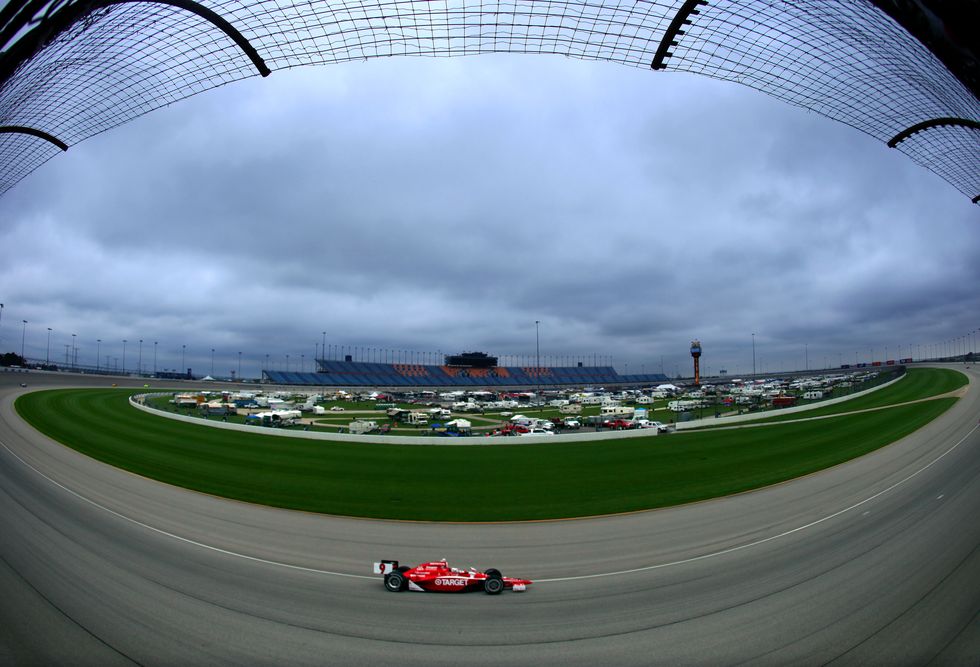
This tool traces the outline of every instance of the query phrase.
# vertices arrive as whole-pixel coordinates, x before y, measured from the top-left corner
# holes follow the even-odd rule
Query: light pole
[[[756,374],[756,360],[755,337],[756,333],[752,333],[752,344],[753,370],[752,372],[754,378]]]
[[[157,373],[157,349],[158,341],[154,341],[154,362],[153,360],[154,377]]]
[[[23,364],[26,360],[24,355],[25,351],[26,327],[28,320],[22,320],[23,324],[22,333],[22,344],[21,359]]]
[[[180,373],[184,373],[186,368],[185,359],[186,344],[182,344],[182,349],[181,364]]]
[[[805,371],[808,371],[808,343],[805,343]]]
[[[139,343],[138,366],[138,376],[142,376],[143,373],[141,357],[142,359],[142,347],[143,339],[139,339]]]
[[[328,358],[327,357],[325,343],[325,336],[326,332],[324,331],[323,330],[322,335],[321,353],[324,359]]]
[[[213,378],[214,372],[214,357],[215,349],[211,347],[211,367],[210,374]]]
[[[539,321],[535,320],[536,334],[536,365],[540,370],[540,357],[539,334]]]
[[[48,327],[47,330],[47,342],[46,357],[46,361],[45,366],[49,365],[50,361],[50,337],[52,328]]]
[[[97,339],[97,344],[96,371],[98,372],[100,368],[101,341],[101,339]]]
[[[76,334],[72,333],[72,350],[71,365],[74,370],[77,365],[77,355]]]
[[[123,339],[123,344],[122,367],[122,372],[125,376],[126,372],[126,351],[127,339]]]

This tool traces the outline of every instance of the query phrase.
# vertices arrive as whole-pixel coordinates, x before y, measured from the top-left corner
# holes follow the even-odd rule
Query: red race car
[[[482,590],[488,594],[495,595],[508,588],[517,591],[525,591],[531,580],[503,577],[497,569],[489,569],[483,572],[473,569],[463,570],[452,567],[444,560],[423,563],[414,567],[400,566],[398,561],[384,560],[374,564],[374,573],[383,575],[385,588],[391,592],[399,592],[403,590],[439,592],[462,592]]]

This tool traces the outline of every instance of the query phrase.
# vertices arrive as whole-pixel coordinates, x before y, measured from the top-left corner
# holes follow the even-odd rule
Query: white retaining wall
[[[130,403],[133,407],[158,416],[208,427],[272,436],[343,442],[372,443],[407,445],[462,445],[466,446],[485,445],[521,445],[646,437],[659,435],[656,429],[637,429],[633,430],[569,433],[550,436],[506,437],[468,436],[464,437],[384,435],[372,434],[357,435],[346,433],[333,433],[321,431],[306,431],[239,424],[172,413],[143,405],[142,398],[169,396],[171,392],[134,395],[130,397]],[[709,426],[719,426],[757,420],[778,415],[797,413],[839,403],[874,392],[902,380],[906,373],[894,380],[856,393],[803,406],[798,406],[762,413],[757,412],[734,416],[678,422],[673,426],[677,431]]]
[[[512,445],[546,444],[560,442],[577,442],[581,441],[649,437],[658,435],[656,429],[643,429],[562,434],[551,436],[505,437],[469,436],[464,437],[381,435],[373,434],[355,435],[347,433],[333,433],[321,431],[306,431],[239,424],[172,413],[144,405],[140,399],[172,395],[167,393],[139,394],[130,397],[130,403],[133,407],[155,415],[203,426],[263,435],[343,442],[392,444],[399,445],[439,445],[443,446]]]

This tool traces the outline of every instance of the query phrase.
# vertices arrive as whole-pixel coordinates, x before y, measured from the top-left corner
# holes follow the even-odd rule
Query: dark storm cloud
[[[748,367],[751,332],[771,365],[796,362],[805,344],[827,358],[871,345],[932,341],[966,333],[977,310],[980,249],[975,209],[948,185],[858,132],[730,84],[560,59],[483,57],[474,59],[382,61],[286,72],[203,94],[88,141],[39,170],[0,201],[5,262],[0,272],[6,306],[0,344],[10,350],[16,322],[29,319],[33,356],[45,352],[44,327],[80,334],[90,356],[93,339],[160,341],[161,366],[176,367],[182,347],[188,364],[207,371],[213,346],[223,373],[242,350],[248,373],[262,364],[310,359],[325,329],[330,344],[449,352],[476,348],[503,355],[533,352],[536,319],[547,355],[611,355],[621,370],[687,364],[688,341],[701,337],[709,364]]]

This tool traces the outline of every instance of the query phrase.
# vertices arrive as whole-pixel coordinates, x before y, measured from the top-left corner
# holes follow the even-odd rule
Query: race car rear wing
[[[386,575],[398,568],[399,562],[395,560],[382,560],[382,561],[374,563],[373,572],[376,574]]]

